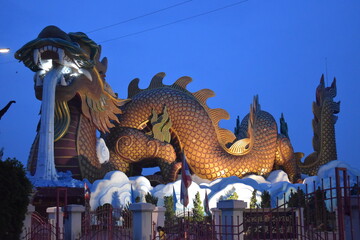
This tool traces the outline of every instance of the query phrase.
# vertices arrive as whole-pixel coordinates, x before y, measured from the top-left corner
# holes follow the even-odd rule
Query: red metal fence
[[[31,218],[32,216],[31,223],[31,227],[27,229],[25,229],[25,236],[21,239],[28,240],[52,240],[63,239],[63,229],[58,227],[58,228],[53,224],[49,222],[47,218],[42,217],[39,213],[35,212],[33,212]]]
[[[162,239],[195,239],[199,240],[204,239],[243,239],[247,240],[258,239],[272,239],[329,240],[353,240],[360,239],[360,191],[359,176],[350,178],[346,169],[340,168],[336,168],[336,172],[335,179],[329,178],[325,184],[323,179],[319,186],[313,181],[312,186],[306,185],[304,190],[299,189],[291,193],[289,197],[283,196],[286,201],[280,205],[277,200],[277,207],[272,209],[258,208],[246,209],[243,214],[243,220],[238,216],[228,218],[219,216],[218,219],[214,218],[203,221],[193,221],[190,212],[184,217],[177,217],[170,221],[167,220],[164,229],[165,234]],[[153,239],[161,239],[159,235]],[[311,193],[307,189],[314,189]]]
[[[110,204],[106,204],[93,211],[88,210],[83,214],[82,227],[82,234],[80,239],[85,240],[89,239],[94,240],[114,240],[118,239],[131,240],[132,238],[132,215],[128,208],[120,209],[113,208]]]

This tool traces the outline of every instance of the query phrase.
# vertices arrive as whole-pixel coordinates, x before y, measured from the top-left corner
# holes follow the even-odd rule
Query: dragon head
[[[118,121],[116,114],[120,114],[121,110],[118,107],[126,103],[128,100],[119,100],[105,80],[105,75],[107,68],[107,59],[103,58],[100,62],[101,46],[94,42],[85,34],[81,32],[71,33],[67,34],[56,26],[48,26],[41,31],[37,38],[27,43],[15,53],[15,58],[23,62],[26,67],[35,72],[34,81],[36,98],[42,101],[43,82],[46,76],[53,67],[61,66],[62,75],[59,79],[55,91],[56,101],[63,102],[68,102],[78,95],[81,99],[81,109],[83,114],[94,123],[97,128],[103,132],[108,132],[109,128],[113,127],[111,120]]]

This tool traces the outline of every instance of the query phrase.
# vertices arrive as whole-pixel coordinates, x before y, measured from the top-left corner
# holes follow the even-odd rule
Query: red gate
[[[243,214],[243,221],[238,217],[231,217],[228,219],[221,219],[221,216],[206,221],[200,222],[193,221],[191,216],[188,212],[187,216],[177,217],[172,220],[167,220],[164,229],[165,234],[163,239],[194,239],[198,240],[205,239],[243,239],[248,240],[259,239],[263,240],[274,239],[325,240],[353,240],[360,239],[360,186],[359,177],[349,176],[346,169],[342,168],[335,168],[335,179],[329,177],[325,183],[323,178],[318,186],[314,181],[311,187],[315,191],[309,192],[310,185],[305,185],[305,190],[298,189],[297,192],[292,192],[287,199],[283,196],[286,201],[282,204],[277,204],[277,207],[272,209],[260,208],[246,209]],[[161,239],[158,235],[155,239]]]
[[[83,216],[82,225],[82,233],[80,239],[83,240],[91,239],[92,240],[115,240],[120,239],[127,240],[132,240],[132,215],[128,208],[122,209],[113,208],[110,204],[105,204],[94,211],[86,210]]]

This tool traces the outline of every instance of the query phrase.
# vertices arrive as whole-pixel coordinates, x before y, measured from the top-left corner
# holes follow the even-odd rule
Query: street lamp
[[[10,48],[0,48],[0,53],[8,53],[10,50]]]

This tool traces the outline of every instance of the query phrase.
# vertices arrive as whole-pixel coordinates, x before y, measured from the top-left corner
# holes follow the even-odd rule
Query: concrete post
[[[61,207],[60,206],[57,213],[57,207],[50,207],[46,209],[46,211],[48,214],[48,219],[49,223],[53,226],[54,234],[51,235],[51,240],[53,240],[57,239],[56,236],[57,235],[58,235],[58,239],[63,239],[62,232],[63,234],[63,212]],[[58,218],[58,223],[57,221]]]
[[[69,205],[66,207],[67,217],[65,218],[64,227],[64,235],[65,239],[73,240],[78,239],[78,238],[81,233],[81,226],[82,222],[81,213],[85,211],[85,207],[81,205],[77,205],[73,204],[75,205]]]
[[[155,207],[154,211],[152,213],[152,220],[155,224],[155,229],[159,226],[164,227],[165,221],[165,213],[166,209],[164,207],[158,206],[160,207]]]
[[[27,214],[26,212],[25,218],[23,222],[23,229],[21,234],[21,238],[20,239],[24,238],[26,235],[30,230],[32,222],[31,221],[32,215],[35,210],[35,207],[33,205],[29,204],[27,208]]]
[[[217,208],[213,208],[211,209],[212,213],[212,218],[215,225],[215,230],[216,238],[219,235],[220,238],[220,234],[221,230],[220,228],[221,222],[221,210]]]
[[[359,201],[360,201],[358,197],[350,197],[350,208],[351,214],[349,215],[345,215],[345,227],[346,239],[360,239],[360,223],[359,218],[360,220],[360,215],[359,208],[360,210]]]
[[[222,239],[231,240],[243,240],[244,238],[243,234],[239,233],[243,231],[243,225],[239,225],[244,222],[243,221],[243,213],[247,205],[247,203],[241,200],[222,200],[224,201],[219,201],[217,204],[217,208],[221,210],[222,214],[221,218],[222,224],[223,225],[221,230],[222,234]]]
[[[152,204],[148,203],[132,203],[129,208],[132,212],[133,216],[133,239],[136,240],[146,240],[151,239],[152,233],[152,213],[155,208],[156,207]]]

